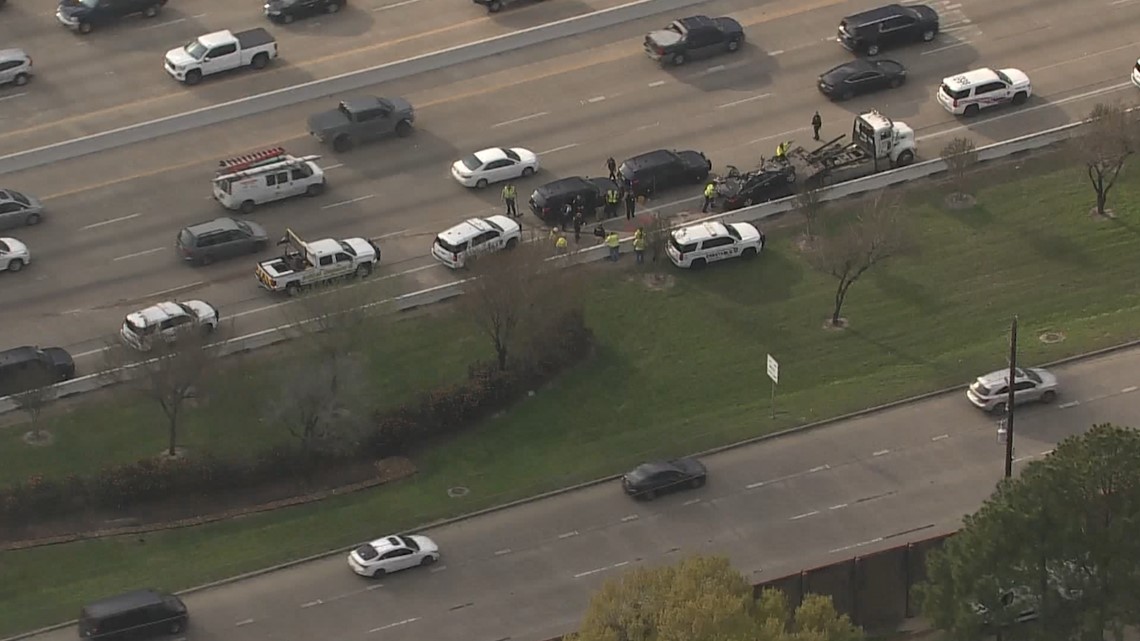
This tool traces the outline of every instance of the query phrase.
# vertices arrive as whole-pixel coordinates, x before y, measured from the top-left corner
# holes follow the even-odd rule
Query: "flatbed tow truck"
[[[846,133],[828,141],[813,150],[807,150],[802,145],[788,150],[786,160],[795,167],[797,178],[813,189],[859,178],[889,169],[906,166],[914,162],[916,146],[913,128],[900,121],[893,121],[876,110],[857,115],[852,126],[851,142],[843,143]]]

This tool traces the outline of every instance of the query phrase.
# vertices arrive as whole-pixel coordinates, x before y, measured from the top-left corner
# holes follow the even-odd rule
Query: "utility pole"
[[[1016,378],[1017,341],[1018,320],[1016,314],[1011,322],[1008,386],[1008,396],[1006,404],[1006,416],[1005,469],[1005,478],[1011,478],[1012,474],[1014,445],[1014,410],[1015,406],[1014,399],[1014,394]]]

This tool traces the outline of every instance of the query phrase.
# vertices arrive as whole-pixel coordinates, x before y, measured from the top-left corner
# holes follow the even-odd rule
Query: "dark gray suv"
[[[176,238],[176,248],[183,259],[196,265],[207,265],[219,260],[259,252],[268,247],[268,233],[257,223],[226,217],[220,217],[213,220],[196,224],[183,228]]]

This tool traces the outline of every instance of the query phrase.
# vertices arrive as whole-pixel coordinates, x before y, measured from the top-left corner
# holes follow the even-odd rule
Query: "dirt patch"
[[[54,444],[54,436],[49,430],[32,430],[24,433],[22,439],[25,444],[35,447],[45,447]]]
[[[823,329],[827,331],[839,331],[847,329],[849,326],[848,318],[840,317],[837,323],[833,323],[830,317],[823,322]]]
[[[674,276],[665,273],[657,272],[650,272],[639,276],[639,279],[646,288],[652,291],[663,291],[672,288],[676,282]]]
[[[976,199],[973,195],[959,192],[954,192],[945,196],[943,200],[943,205],[946,209],[953,210],[960,210],[972,208],[976,205]]]
[[[1101,222],[1115,220],[1117,216],[1112,208],[1106,208],[1103,215],[1098,212],[1096,206],[1089,209],[1089,217],[1095,221],[1099,221]]]

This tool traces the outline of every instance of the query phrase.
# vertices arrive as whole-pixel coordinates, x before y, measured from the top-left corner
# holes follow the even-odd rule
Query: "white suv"
[[[1004,415],[1007,407],[1009,371],[1005,368],[979,377],[968,388],[966,394],[969,401],[975,406],[985,411]],[[1037,401],[1048,404],[1057,398],[1057,378],[1045,369],[1037,368],[1017,368],[1015,372],[1014,393],[1015,404]]]
[[[506,216],[498,215],[487,218],[475,218],[469,219],[439,234],[433,243],[431,251],[433,257],[448,267],[455,269],[462,268],[468,258],[481,253],[491,253],[506,249],[512,249],[518,244],[521,234],[521,226],[514,220]]]
[[[752,258],[763,249],[766,236],[750,223],[733,223],[707,222],[702,224],[686,227],[672,232],[667,247],[667,254],[677,267],[699,269],[708,263],[735,257]]]
[[[218,310],[207,302],[196,300],[181,302],[162,302],[127,315],[119,334],[125,343],[140,351],[150,351],[157,337],[169,343],[175,341],[180,333],[197,329],[209,333],[216,329],[219,321]]]
[[[1009,102],[1016,105],[1023,104],[1032,94],[1031,82],[1024,72],[1012,68],[996,70],[988,68],[980,68],[944,79],[936,95],[938,102],[948,111],[956,115],[974,116],[982,109]]]

